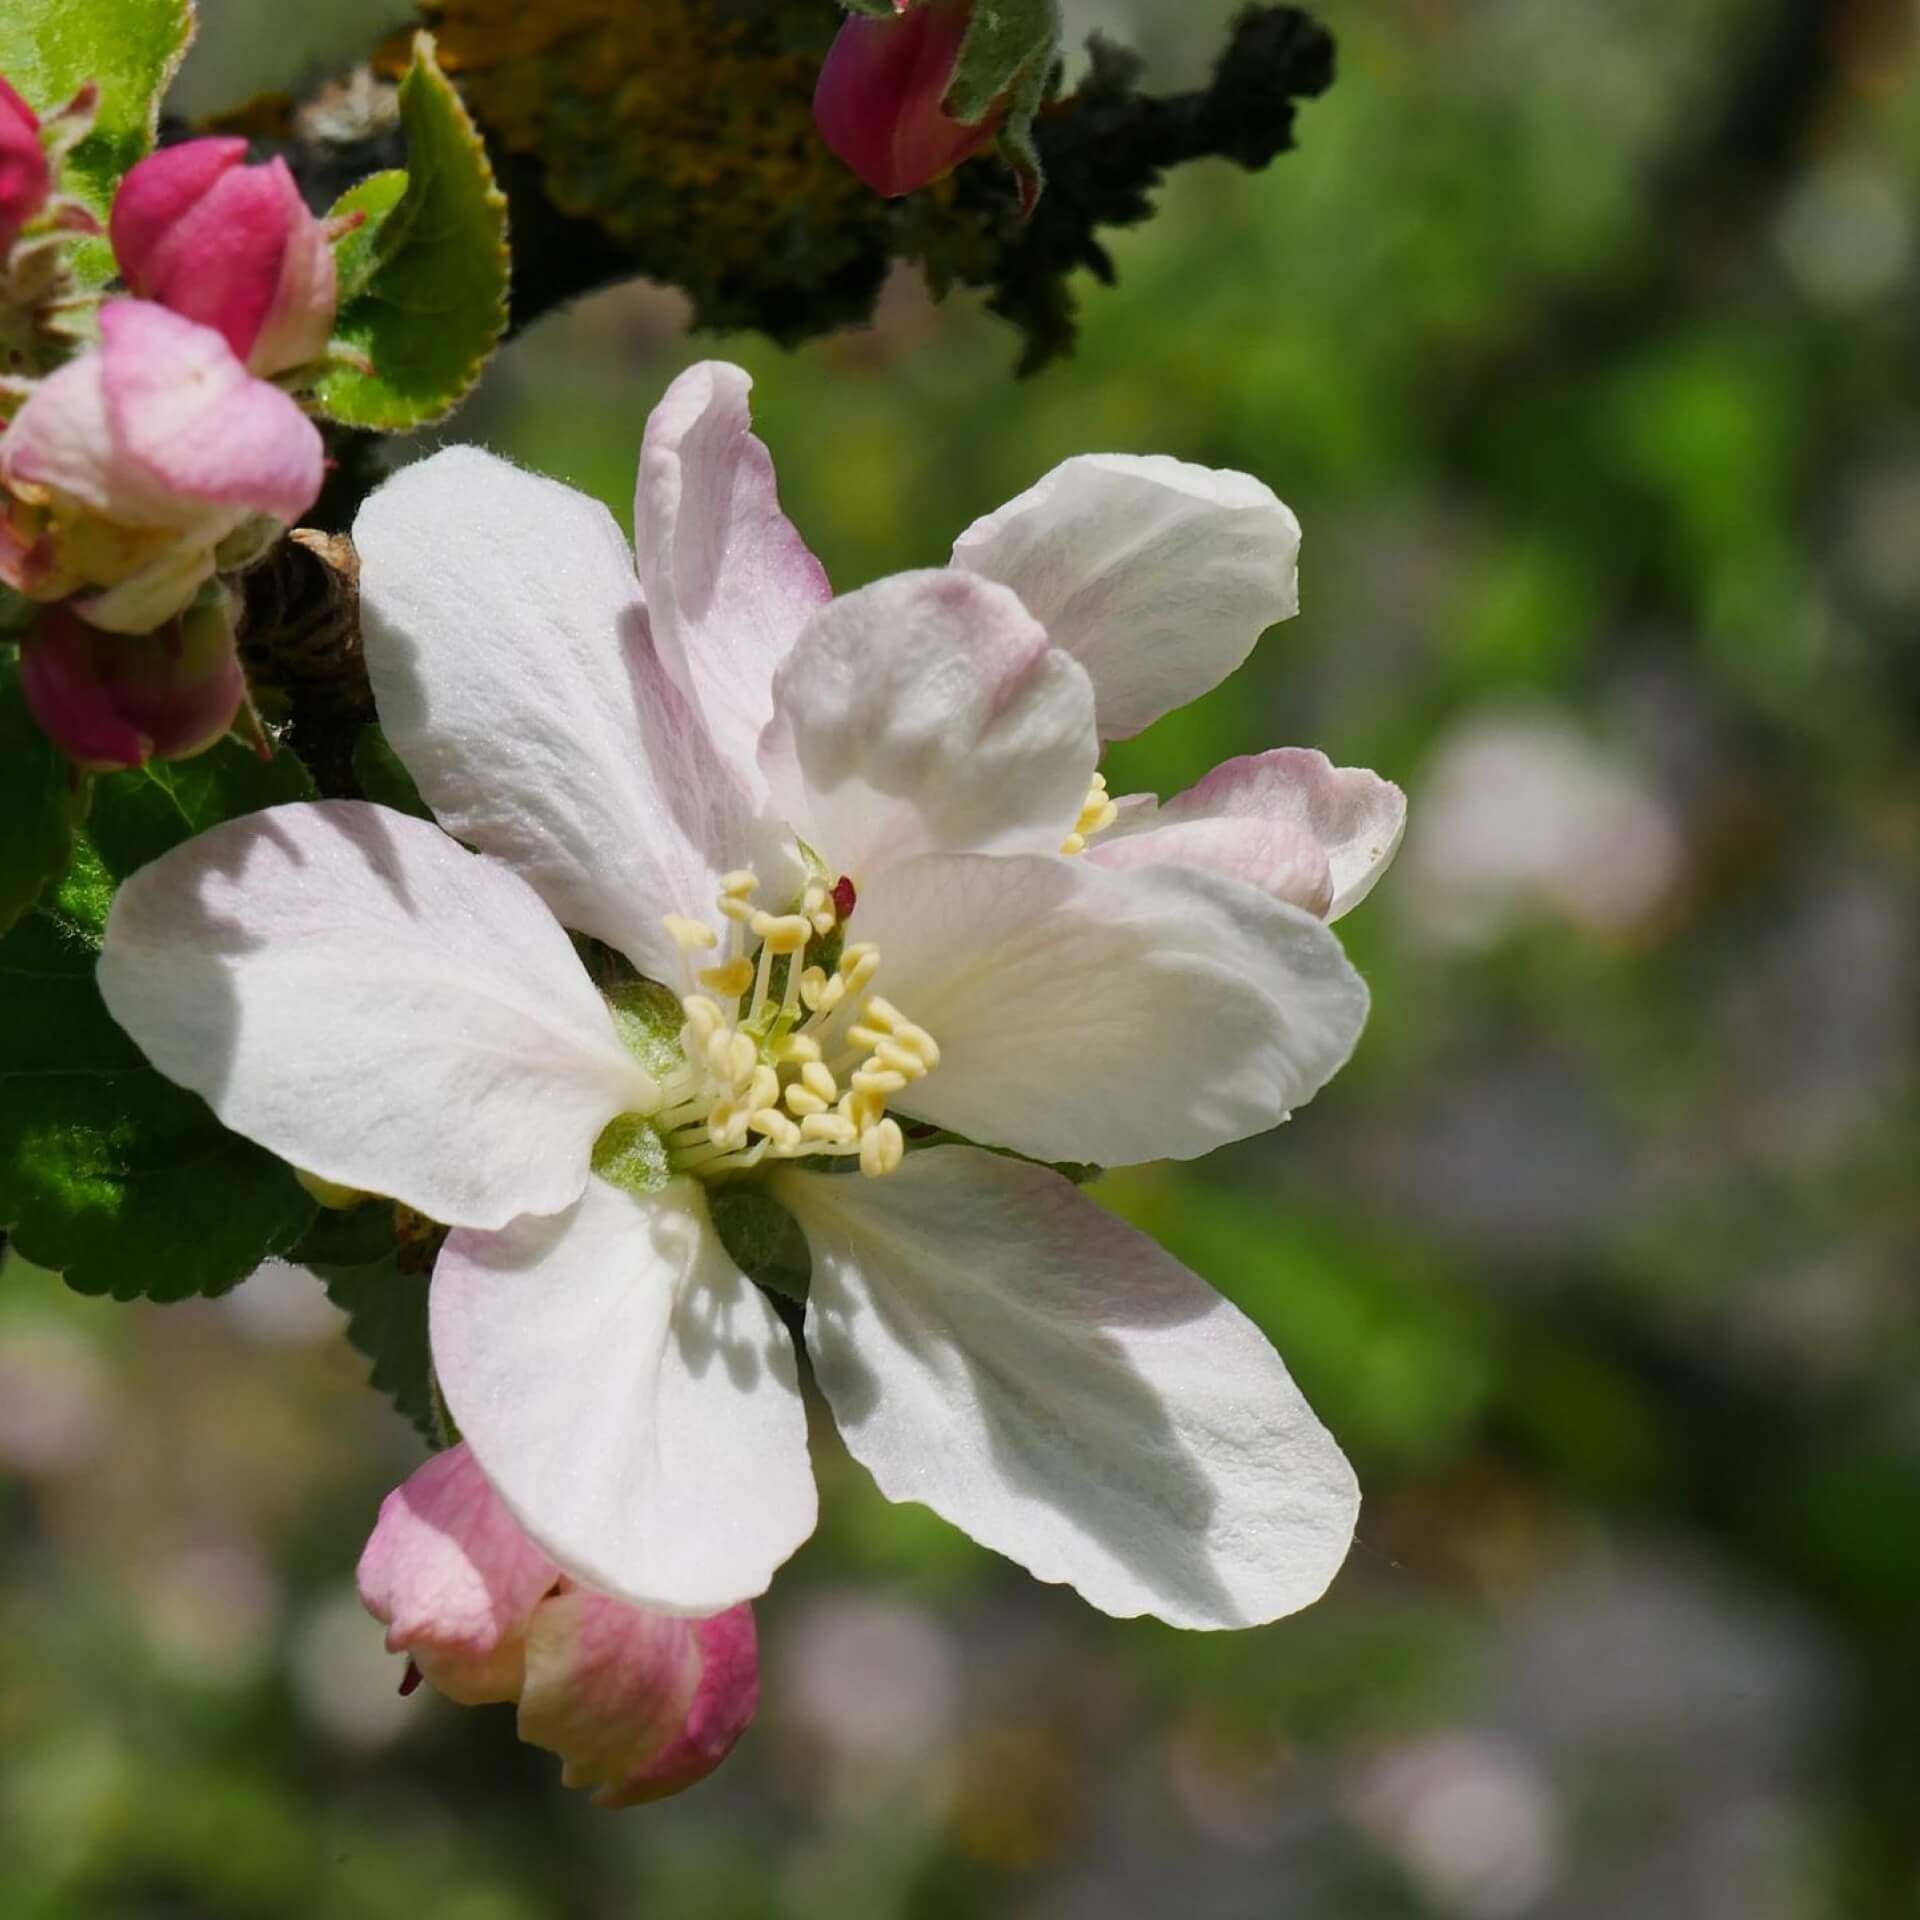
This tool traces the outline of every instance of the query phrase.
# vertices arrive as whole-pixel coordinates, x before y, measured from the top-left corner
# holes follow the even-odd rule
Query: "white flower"
[[[1132,731],[1214,683],[1292,603],[1296,526],[1259,483],[1159,460],[1074,460],[960,540],[953,568],[898,577],[837,599],[780,509],[738,369],[705,365],[682,376],[648,424],[632,553],[598,504],[474,450],[446,450],[390,481],[358,519],[366,652],[384,726],[444,828],[354,802],[283,807],[213,829],[134,876],[116,899],[100,973],[108,1004],[163,1071],[203,1094],[227,1124],[323,1179],[391,1195],[452,1227],[433,1277],[431,1334],[440,1386],[471,1450],[526,1530],[567,1574],[640,1605],[707,1614],[759,1593],[815,1521],[795,1358],[779,1316],[727,1256],[707,1211],[712,1183],[757,1180],[802,1228],[813,1259],[806,1344],[847,1444],[892,1498],[924,1501],[982,1541],[1113,1612],[1216,1627],[1268,1620],[1316,1598],[1346,1552],[1357,1502],[1350,1470],[1260,1333],[1225,1300],[1050,1169],[969,1145],[908,1146],[916,1124],[1048,1162],[1190,1157],[1283,1120],[1345,1061],[1364,1021],[1365,991],[1320,915],[1360,897],[1399,838],[1398,790],[1299,752],[1238,763],[1162,809],[1108,801],[1095,776],[1100,736]],[[598,991],[563,928],[594,937],[682,996],[665,1042],[647,1024],[648,989]]]

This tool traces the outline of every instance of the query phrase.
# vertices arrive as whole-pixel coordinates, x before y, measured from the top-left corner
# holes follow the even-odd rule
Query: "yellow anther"
[[[1087,839],[1077,831],[1070,834],[1062,844],[1060,850],[1061,854],[1067,856],[1076,856],[1084,852],[1087,845]]]
[[[814,1116],[825,1113],[832,1103],[797,1082],[785,1088],[783,1099],[788,1110],[796,1116]]]
[[[750,921],[756,911],[750,900],[723,896],[717,902],[717,909],[722,916],[731,921],[742,924]]]
[[[830,903],[823,908],[810,912],[808,917],[816,933],[823,938],[830,934],[837,924],[837,914]]]
[[[927,1064],[918,1053],[890,1038],[885,1038],[873,1049],[873,1057],[883,1065],[905,1075],[910,1080],[922,1078],[928,1070]]]
[[[795,1032],[784,1036],[775,1048],[774,1057],[778,1062],[803,1064],[818,1062],[822,1057],[822,1051],[818,1041],[808,1034]]]
[[[803,915],[776,916],[756,911],[751,920],[751,929],[775,955],[799,953],[807,945],[812,936],[811,922]]]
[[[724,1150],[736,1147],[744,1143],[748,1129],[748,1114],[729,1100],[722,1099],[715,1103],[708,1115],[708,1136],[713,1145]]]
[[[725,1025],[724,1015],[716,1002],[704,995],[688,995],[681,1003],[691,1032],[703,1046],[709,1037]]]
[[[868,1023],[887,1031],[894,1030],[905,1018],[892,1003],[879,995],[871,996],[862,1011],[862,1019]]]
[[[880,959],[878,949],[867,943],[856,943],[843,952],[838,976],[845,984],[844,991],[857,992],[871,979],[878,968]]]
[[[762,1064],[754,1067],[745,1099],[747,1106],[757,1109],[774,1105],[779,1095],[779,1076],[773,1067]]]
[[[871,1177],[881,1177],[896,1170],[904,1159],[905,1146],[904,1137],[898,1123],[887,1117],[865,1131],[861,1137],[859,1159],[861,1174]]]
[[[873,1094],[882,1100],[905,1089],[909,1083],[907,1075],[891,1068],[874,1066],[870,1063],[855,1071],[851,1078],[851,1084],[856,1091]]]
[[[1113,824],[1117,816],[1117,807],[1109,797],[1104,775],[1096,772],[1092,778],[1088,792],[1071,831],[1062,845],[1061,852],[1070,856],[1083,853],[1090,838]]]
[[[738,899],[750,898],[757,890],[758,884],[757,876],[752,870],[742,869],[731,871],[721,876],[719,884],[722,897]]]
[[[807,1115],[799,1124],[803,1139],[824,1141],[836,1145],[852,1145],[860,1136],[860,1129],[846,1115],[836,1112]]]
[[[941,1056],[938,1044],[930,1033],[911,1022],[902,1021],[895,1026],[893,1038],[901,1045],[909,1048],[917,1053],[928,1070],[938,1066]]]
[[[801,1085],[828,1104],[834,1102],[840,1094],[833,1073],[816,1059],[803,1065],[800,1076]]]
[[[801,1140],[800,1130],[794,1122],[775,1108],[768,1106],[752,1112],[749,1123],[751,1130],[770,1138],[778,1147],[787,1148],[798,1146]]]
[[[880,1120],[885,1110],[884,1096],[870,1090],[858,1088],[843,1097],[838,1110],[857,1132],[863,1132]]]
[[[820,966],[812,966],[803,970],[800,977],[800,999],[809,1012],[818,1011],[822,994],[827,984],[828,977]]]
[[[753,987],[755,975],[753,963],[743,956],[737,956],[725,964],[701,970],[697,977],[699,984],[729,998],[736,999]]]
[[[849,1044],[861,1049],[871,1051],[889,1037],[885,1029],[861,1023],[855,1025],[848,1030],[846,1037]]]
[[[714,948],[718,943],[718,936],[709,925],[677,914],[663,915],[663,922],[671,937],[682,950],[687,952]]]

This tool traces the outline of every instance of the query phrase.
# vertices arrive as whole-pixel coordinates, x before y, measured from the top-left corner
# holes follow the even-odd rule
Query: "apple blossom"
[[[463,1444],[431,1457],[385,1500],[357,1569],[362,1602],[387,1628],[388,1650],[407,1654],[420,1674],[462,1705],[516,1701],[521,1738],[561,1755],[566,1785],[593,1788],[597,1804],[619,1808],[663,1797],[696,1783],[721,1762],[752,1720],[758,1697],[757,1648],[752,1609],[742,1603],[712,1618],[690,1619],[652,1613],[578,1587],[518,1527]]]
[[[284,393],[247,373],[219,334],[149,302],[117,299],[100,309],[101,341],[37,384],[0,438],[0,580],[37,600],[73,599],[76,612],[93,625],[124,633],[148,632],[180,612],[214,571],[216,547],[259,515],[290,524],[312,504],[322,484],[323,452],[318,430]]]
[[[308,210],[283,158],[247,166],[245,140],[212,136],[163,149],[138,162],[119,185],[110,216],[110,236],[121,271],[131,292],[217,330],[250,371],[262,377],[312,363],[325,355],[335,317],[337,286],[334,254],[323,223]]]
[[[124,635],[89,626],[62,604],[45,609],[20,646],[22,692],[37,724],[72,760],[92,771],[134,767],[153,759],[186,759],[205,750],[229,731],[247,693],[237,652],[229,592],[217,583],[203,590],[190,607],[152,634]]]
[[[10,251],[25,226],[43,209],[51,191],[51,169],[41,141],[39,118],[2,75],[0,78],[0,261]]]
[[[971,0],[897,0],[893,18],[855,16],[843,22],[821,68],[814,98],[814,118],[827,147],[876,192],[889,199],[925,187],[994,143],[1003,114],[995,110],[973,125],[953,118],[943,107],[971,21]]]
[[[1363,893],[1398,841],[1398,790],[1310,755],[1263,756],[1100,850],[1143,806],[1115,806],[1096,777],[1100,744],[1207,690],[1292,606],[1297,527],[1259,482],[1166,461],[1075,461],[961,538],[955,563],[836,597],[780,507],[738,369],[707,364],[676,381],[644,436],[631,551],[597,503],[470,448],[438,452],[377,491],[357,519],[365,651],[383,724],[440,825],[348,801],[281,807],[215,827],[130,878],[114,901],[99,973],[107,1004],[159,1069],[205,1096],[226,1124],[322,1179],[387,1194],[451,1227],[431,1284],[433,1364],[454,1420],[508,1509],[566,1576],[636,1605],[704,1615],[760,1592],[815,1519],[795,1361],[784,1322],[727,1251],[709,1204],[753,1186],[796,1222],[812,1255],[805,1343],[846,1443],[891,1497],[925,1502],[988,1544],[1109,1611],[1213,1628],[1269,1620],[1315,1599],[1345,1555],[1357,1503],[1351,1471],[1260,1332],[1222,1297],[1043,1163],[1190,1158],[1283,1121],[1340,1067],[1360,1034],[1367,997],[1322,913]],[[588,970],[565,929],[611,948],[634,972]]]

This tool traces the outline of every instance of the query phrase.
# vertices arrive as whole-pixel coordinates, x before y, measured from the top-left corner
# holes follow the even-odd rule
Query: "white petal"
[[[1265,628],[1297,612],[1296,567],[1300,535],[1294,515],[1260,482],[1244,474],[1201,467],[1161,456],[1089,455],[1067,460],[1021,496],[972,525],[954,544],[953,564],[1011,586],[1055,642],[1080,658],[1094,680],[1102,737],[1125,738],[1211,689],[1242,663]]]
[[[768,449],[750,432],[750,377],[736,366],[712,361],[692,367],[674,382],[649,419],[642,451],[635,503],[635,546],[641,579],[662,659],[748,787],[759,797],[756,746],[773,709],[772,676],[809,616],[832,597],[825,573],[780,508]]]
[[[203,1096],[226,1125],[324,1180],[394,1197],[440,1221],[485,1226],[566,1206],[581,1192],[594,1140],[611,1117],[651,1099],[653,1085],[620,1045],[608,1013],[553,915],[517,875],[463,849],[429,823],[360,802],[284,805],[211,828],[138,871],[119,889],[108,920],[98,979],[108,1007],[160,1071]]]
[[[1359,1504],[1353,1473],[1265,1338],[1245,1316],[1143,1235],[1106,1213],[1054,1173],[965,1147],[913,1153],[893,1176],[871,1181],[782,1173],[776,1190],[806,1232],[814,1262],[806,1326],[816,1374],[848,1446],[891,1499],[920,1502],[1046,1581],[1068,1583],[1105,1612],[1203,1628],[1254,1625],[1303,1608],[1322,1593],[1346,1554]]]
[[[1156,809],[1127,810],[1093,849],[1101,855],[1114,848],[1116,860],[1138,860],[1137,847],[1170,826],[1204,822],[1260,822],[1310,835],[1326,855],[1332,892],[1323,917],[1334,921],[1365,899],[1391,862],[1404,836],[1407,814],[1406,797],[1399,787],[1367,769],[1337,768],[1318,749],[1284,748],[1224,762],[1197,784]],[[1165,857],[1187,858],[1169,841]]]
[[[404,470],[367,500],[355,522],[365,653],[383,726],[428,803],[450,832],[505,861],[532,882],[564,924],[615,945],[652,977],[678,980],[678,953],[659,922],[662,914],[710,915],[716,876],[749,856],[748,801],[656,657],[628,548],[609,513],[590,498],[472,448],[454,447]]]
[[[1120,869],[1173,863],[1199,866],[1241,880],[1323,919],[1333,895],[1328,856],[1310,831],[1289,822],[1252,818],[1175,820],[1129,834],[1105,835],[1086,851],[1086,858],[1102,867]]]
[[[775,679],[777,714],[761,745],[774,800],[832,867],[860,882],[889,863],[930,851],[1057,851],[1087,795],[1099,750],[1087,676],[1006,589],[944,569],[897,575],[836,600],[811,620]]]
[[[894,1106],[974,1139],[1044,1159],[1116,1164],[1195,1156],[1283,1121],[1346,1061],[1364,1024],[1368,994],[1331,933],[1314,916],[1202,868],[1168,865],[1121,872],[1066,859],[930,856],[886,871],[862,894],[849,932],[881,949],[876,989],[937,1039],[942,1059],[930,1076],[894,1098]]]
[[[713,1232],[699,1184],[682,1177],[651,1197],[639,1199],[594,1178],[576,1206],[555,1219],[519,1221],[500,1234],[453,1233],[436,1263],[429,1304],[435,1372],[454,1419],[487,1475],[530,1536],[571,1576],[639,1606],[706,1615],[763,1592],[776,1569],[812,1531],[816,1510],[793,1345],[768,1299],[736,1270]]]

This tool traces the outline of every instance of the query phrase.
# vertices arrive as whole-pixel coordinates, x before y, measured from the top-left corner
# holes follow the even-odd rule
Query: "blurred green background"
[[[1075,451],[1161,451],[1260,474],[1304,521],[1303,609],[1227,688],[1113,756],[1114,789],[1177,790],[1225,755],[1290,741],[1379,768],[1409,789],[1415,822],[1395,872],[1342,930],[1376,993],[1356,1062],[1287,1129],[1193,1167],[1114,1176],[1098,1189],[1259,1319],[1359,1468],[1368,1499],[1352,1560],[1318,1608],[1267,1630],[1214,1638],[1107,1620],[875,1493],[818,1422],[823,1525],[762,1608],[765,1708],[722,1773],[676,1803],[607,1817],[559,1790],[551,1757],[515,1744],[510,1713],[405,1699],[349,1579],[378,1498],[417,1458],[310,1281],[268,1273],[226,1301],[155,1310],[80,1299],[16,1266],[0,1304],[0,1913],[7,1920],[386,1920],[1026,1920],[1348,1920],[1893,1920],[1920,1912],[1920,1216],[1914,1172],[1920,777],[1920,111],[1904,0],[1328,0],[1342,67],[1291,156],[1258,180],[1210,162],[1171,183],[1158,221],[1118,242],[1118,291],[1089,289],[1079,358],[1016,386],[1011,335],[973,306],[894,286],[875,329],[786,356],[754,340],[689,340],[673,294],[632,287],[544,323],[507,353],[453,429],[627,506],[645,410],[679,367],[716,351],[749,365],[788,507],[841,586],[943,558],[956,531]],[[378,1],[206,0],[178,103],[200,111],[350,57],[394,11]],[[1144,48],[1167,85],[1199,75],[1228,15],[1219,0],[1068,7]]]

